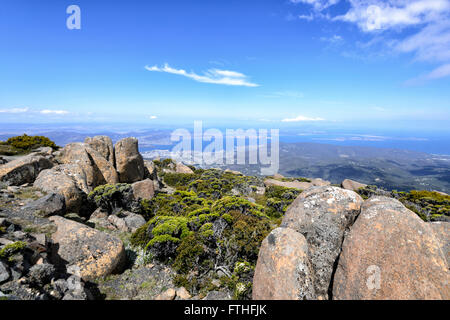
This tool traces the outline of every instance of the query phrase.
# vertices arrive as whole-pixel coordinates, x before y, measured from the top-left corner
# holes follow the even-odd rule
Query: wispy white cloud
[[[4,109],[0,109],[0,113],[9,113],[13,114],[20,113],[25,113],[29,111],[29,108],[25,107],[26,108],[18,108]]]
[[[332,35],[334,36],[326,37],[320,37],[320,40],[324,42],[327,42],[331,44],[337,44],[342,42],[343,40],[342,36],[338,35]]]
[[[158,72],[164,72],[172,74],[180,75],[194,80],[199,82],[226,85],[237,86],[256,87],[260,85],[248,81],[248,77],[240,72],[226,70],[214,69],[210,69],[202,75],[197,74],[193,72],[188,72],[182,69],[177,69],[170,67],[167,63],[161,67],[155,66],[150,67],[148,66],[144,67],[149,71]]]
[[[374,39],[366,45],[371,46],[375,43],[382,43],[388,51],[395,53],[413,53],[415,61],[423,61],[441,64],[428,74],[408,81],[410,83],[418,83],[450,76],[448,65],[450,61],[450,0],[346,0],[350,5],[349,10],[344,14],[332,17],[321,12],[342,0],[289,0],[293,3],[302,3],[311,5],[311,11],[310,16],[354,24],[364,33],[374,35]],[[407,28],[414,33],[405,37],[401,31]]]
[[[46,115],[52,115],[50,114],[59,115],[65,115],[69,114],[69,111],[63,110],[57,110],[43,109],[45,110],[41,110],[40,113]]]
[[[280,120],[283,122],[294,122],[311,121],[324,121],[325,119],[317,117],[316,118],[312,117],[308,117],[300,115],[299,116],[292,118],[287,118]]]
[[[148,117],[153,120],[153,119],[157,119],[157,116],[156,115],[152,115]]]

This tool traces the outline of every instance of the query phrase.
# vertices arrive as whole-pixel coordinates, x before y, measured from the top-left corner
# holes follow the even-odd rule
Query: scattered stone
[[[31,155],[24,156],[11,161],[5,164],[0,167],[0,181],[5,182],[10,185],[19,186],[25,183],[33,183],[38,175],[42,170],[51,168],[53,164],[50,160],[42,156],[34,155],[36,154],[29,154]]]
[[[191,298],[191,296],[187,290],[183,287],[176,289],[176,296],[177,300],[179,299],[183,300],[187,300]]]
[[[395,300],[450,299],[450,278],[447,262],[440,245],[431,225],[423,221],[414,213],[406,208],[397,200],[385,197],[372,197],[364,203],[359,216],[344,241],[333,283],[333,299],[342,300],[355,300],[390,299]]]
[[[176,291],[172,288],[169,288],[164,292],[158,295],[155,299],[156,300],[174,300],[176,295]]]
[[[222,291],[218,291],[214,290],[216,291],[211,291],[207,293],[207,294],[203,300],[209,300],[213,301],[216,300],[216,301],[223,300],[232,300],[231,294],[228,292]]]
[[[313,281],[314,277],[308,255],[308,247],[305,237],[301,234],[289,228],[276,228],[263,240],[260,250],[253,280],[253,287],[252,298],[255,300],[294,300],[315,299],[316,295],[314,289]]]
[[[344,179],[341,184],[342,188],[355,191],[361,188],[367,187],[367,185],[353,180],[348,179]]]
[[[143,159],[141,155],[138,150],[138,139],[129,137],[118,141],[115,146],[115,154],[116,166],[119,177],[120,182],[127,183],[131,183],[142,180],[144,177],[145,172]]]
[[[77,265],[80,269],[80,274],[84,281],[90,281],[110,274],[122,270],[125,260],[125,251],[124,246],[121,240],[103,232],[88,227],[84,225],[58,216],[48,218],[56,224],[56,232],[52,234],[52,240],[54,244],[53,260],[65,261],[66,264]]]

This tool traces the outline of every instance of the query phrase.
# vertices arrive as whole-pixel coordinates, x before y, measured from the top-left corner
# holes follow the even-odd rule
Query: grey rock
[[[49,283],[54,275],[55,271],[56,271],[55,267],[51,264],[45,263],[41,264],[37,264],[30,268],[29,273],[29,277],[31,281],[40,285],[43,285]]]
[[[352,191],[330,186],[313,187],[301,193],[295,201],[289,207],[283,219],[281,226],[292,229],[305,236],[308,246],[308,256],[312,264],[314,275],[314,285],[317,299],[328,299],[328,293],[335,263],[340,253],[345,233],[353,223],[360,211],[363,200],[359,195]]]
[[[225,291],[211,291],[202,299],[205,300],[232,300],[232,297],[230,293]]]
[[[46,217],[54,215],[63,215],[66,210],[65,199],[63,195],[59,194],[52,193],[45,196],[30,203],[23,207],[24,210],[28,210],[37,211],[40,216]]]
[[[130,213],[129,215],[124,218],[125,223],[127,227],[130,232],[135,232],[139,227],[143,226],[146,222],[144,218],[141,215],[137,214]]]
[[[114,150],[112,140],[107,136],[96,136],[92,137],[88,137],[85,139],[85,143],[102,155],[109,162],[114,165],[115,161],[114,154]]]
[[[17,186],[21,185],[25,183],[33,183],[38,175],[42,170],[51,168],[53,164],[50,160],[42,156],[38,156],[34,154],[29,154],[31,155],[24,156],[11,161],[5,164],[0,167],[0,181],[5,182],[10,185]]]
[[[0,261],[0,284],[6,281],[10,278],[10,275],[9,268],[4,262]]]

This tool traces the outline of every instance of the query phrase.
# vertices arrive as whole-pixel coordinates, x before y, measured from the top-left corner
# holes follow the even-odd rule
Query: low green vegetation
[[[402,191],[387,191],[374,186],[369,186],[356,190],[365,200],[374,195],[381,195],[395,198],[404,204],[407,208],[416,213],[419,217],[425,221],[450,221],[450,196],[433,191],[419,190],[412,190],[408,192]]]
[[[0,250],[0,258],[4,259],[8,259],[15,254],[20,252],[26,248],[27,247],[27,243],[20,241],[18,241],[7,245]]]
[[[178,274],[173,280],[176,286],[184,286],[193,294],[205,294],[218,286],[229,288],[239,300],[251,297],[251,281],[261,242],[273,228],[277,227],[287,207],[300,192],[299,190],[275,186],[268,188],[266,194],[255,193],[264,186],[261,178],[245,176],[214,169],[197,169],[191,174],[165,172],[162,176],[165,183],[176,189],[172,194],[158,193],[150,200],[141,201],[142,212],[148,221],[131,236],[131,245],[142,248],[151,253],[153,257],[171,265]],[[162,168],[164,164],[156,162]],[[167,161],[166,166],[171,164]]]
[[[42,147],[50,147],[55,150],[59,148],[55,143],[48,138],[44,136],[31,136],[24,134],[24,135],[12,137],[6,140],[0,142],[0,154],[5,155],[18,155],[27,153],[37,148]]]

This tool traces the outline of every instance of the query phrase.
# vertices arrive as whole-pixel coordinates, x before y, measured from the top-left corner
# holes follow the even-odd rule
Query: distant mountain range
[[[436,155],[416,151],[358,146],[341,146],[318,143],[280,143],[280,173],[286,176],[296,176],[322,178],[336,184],[347,178],[374,185],[391,190],[409,190],[413,189],[428,190],[435,190],[450,193],[450,156]],[[108,135],[115,141],[128,136],[134,136],[138,138],[141,152],[150,159],[160,154],[163,158],[171,147],[170,130],[153,130],[137,130],[133,132],[113,132],[109,130],[96,131],[60,130],[49,130],[33,133],[47,136],[61,146],[72,142],[83,141],[86,136],[100,135]],[[238,170],[248,175],[260,175],[260,169],[259,165],[229,165],[223,166],[234,170]],[[0,140],[6,140],[11,134],[0,133]]]

